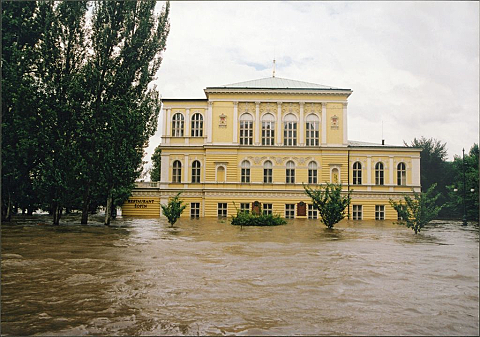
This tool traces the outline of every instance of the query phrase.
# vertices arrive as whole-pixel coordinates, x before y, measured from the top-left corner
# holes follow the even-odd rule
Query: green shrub
[[[271,214],[253,214],[248,212],[242,211],[237,211],[236,216],[232,216],[231,223],[232,225],[245,226],[272,226],[283,225],[287,223],[286,219],[281,218],[278,214],[273,215]]]

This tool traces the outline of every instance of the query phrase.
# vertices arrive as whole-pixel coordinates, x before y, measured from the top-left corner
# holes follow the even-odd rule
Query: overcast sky
[[[276,58],[276,77],[316,83],[353,90],[348,106],[348,139],[352,140],[381,143],[383,133],[386,144],[402,145],[404,140],[409,143],[416,137],[435,138],[447,143],[449,161],[455,154],[460,155],[463,147],[467,151],[479,138],[479,2],[378,2],[319,2],[196,2],[172,1],[170,14],[171,30],[156,84],[163,98],[205,98],[203,88],[272,76],[272,59]],[[151,139],[147,154],[148,160],[160,141],[159,132]]]

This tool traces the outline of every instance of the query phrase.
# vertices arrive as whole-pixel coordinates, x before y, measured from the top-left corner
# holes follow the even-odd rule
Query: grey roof
[[[269,77],[260,79],[241,82],[215,87],[207,87],[207,89],[231,88],[244,89],[289,89],[326,90],[346,90],[350,91],[350,89],[344,89],[328,86],[306,82],[287,79],[276,77]]]
[[[354,147],[396,147],[400,147],[404,148],[407,146],[399,145],[389,145],[387,144],[383,145],[380,143],[375,143],[359,141],[355,141],[349,140],[348,143],[349,146]]]

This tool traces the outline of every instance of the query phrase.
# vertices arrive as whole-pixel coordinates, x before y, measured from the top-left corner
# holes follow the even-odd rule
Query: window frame
[[[191,124],[191,137],[203,137],[203,115],[200,113],[195,113],[192,115]],[[197,118],[195,117],[198,116]]]
[[[385,205],[375,205],[375,220],[385,220]]]
[[[295,184],[295,168],[296,166],[294,162],[290,160],[286,164],[286,184]],[[293,169],[292,167],[293,165]]]
[[[268,113],[262,117],[261,125],[262,129],[261,131],[262,133],[262,145],[265,146],[271,146],[275,145],[275,118],[272,114]]]
[[[397,186],[406,186],[406,165],[404,162],[400,162],[397,166]]]
[[[201,181],[201,165],[200,161],[196,160],[195,159],[192,163],[192,172],[191,182],[194,183],[200,183]]]
[[[240,120],[239,127],[239,144],[242,145],[253,145],[253,134],[254,120],[252,115],[248,113],[245,113],[240,116],[239,122]]]
[[[352,173],[353,171],[353,185],[362,185],[362,166],[361,162],[357,161],[353,164]]]
[[[382,161],[381,163],[380,161],[375,164],[375,185],[377,185],[381,186],[385,185],[384,169],[384,165]]]
[[[318,164],[314,161],[310,161],[308,165],[308,183],[311,184],[318,184]],[[310,167],[314,165],[316,166],[314,167]]]
[[[182,181],[182,162],[179,160],[175,160],[172,164],[172,183],[181,183]]]
[[[183,137],[184,135],[184,131],[185,119],[182,113],[178,112],[172,116],[172,137]]]
[[[251,165],[249,161],[247,160],[243,160],[241,163],[241,183],[250,183],[251,176],[250,175],[251,169]]]
[[[319,146],[319,140],[320,132],[319,128],[320,124],[319,118],[315,114],[312,114],[308,115],[305,121],[306,142],[306,146]]]

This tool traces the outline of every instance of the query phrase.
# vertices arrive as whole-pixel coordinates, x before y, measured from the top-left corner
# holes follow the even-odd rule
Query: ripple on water
[[[160,219],[116,219],[113,227],[77,225],[73,216],[61,226],[39,226],[31,222],[49,222],[44,218],[34,218],[19,226],[2,226],[2,333],[14,335],[83,335],[88,334],[111,335],[295,335],[344,334],[393,335],[419,334],[426,335],[478,335],[478,231],[447,223],[435,224],[416,236],[411,229],[385,222],[342,222],[331,232],[313,220],[296,220],[275,228],[240,228],[214,220],[180,220],[173,229]]]

